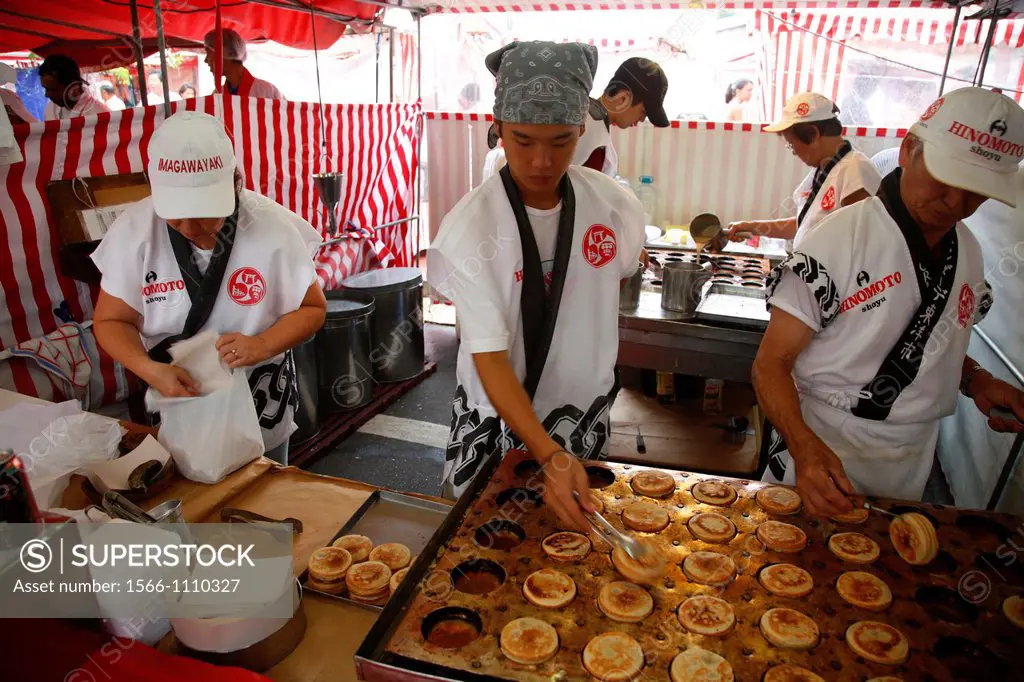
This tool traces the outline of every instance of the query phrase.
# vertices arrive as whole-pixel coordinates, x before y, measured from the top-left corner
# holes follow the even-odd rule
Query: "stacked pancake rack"
[[[762,483],[607,463],[588,467],[595,504],[612,524],[652,542],[669,561],[668,572],[649,585],[625,577],[604,548],[565,534],[537,491],[543,481],[535,461],[513,452],[501,463],[496,455],[435,536],[356,654],[361,679],[551,680],[687,680],[701,671],[705,679],[778,682],[815,679],[858,682],[875,679],[921,681],[1022,679],[1018,659],[1024,633],[1020,626],[1024,593],[1024,557],[1012,547],[1024,546],[1021,520],[1012,516],[875,499],[876,505],[897,513],[916,511],[936,526],[939,553],[928,565],[913,566],[898,555],[889,536],[889,518],[875,513],[843,522],[811,519],[801,511],[795,490],[771,488]]]

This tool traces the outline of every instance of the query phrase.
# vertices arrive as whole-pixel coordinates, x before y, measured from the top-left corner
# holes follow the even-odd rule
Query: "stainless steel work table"
[[[622,366],[665,371],[702,377],[744,382],[750,382],[752,364],[763,335],[761,331],[718,326],[694,320],[693,316],[661,309],[661,292],[646,285],[641,292],[639,305],[634,311],[620,311],[618,364]]]

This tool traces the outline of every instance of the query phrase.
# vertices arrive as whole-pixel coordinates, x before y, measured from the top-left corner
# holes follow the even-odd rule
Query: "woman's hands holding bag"
[[[139,375],[149,386],[165,397],[172,398],[178,398],[195,397],[201,395],[201,387],[185,369],[168,364],[154,361],[149,361]]]
[[[272,357],[271,350],[266,342],[258,336],[248,336],[238,333],[228,333],[220,336],[216,343],[216,347],[223,361],[232,369],[257,365]]]

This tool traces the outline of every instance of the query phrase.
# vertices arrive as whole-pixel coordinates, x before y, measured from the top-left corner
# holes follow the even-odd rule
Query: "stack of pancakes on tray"
[[[792,488],[620,465],[588,466],[593,504],[611,524],[652,550],[639,560],[593,536],[566,527],[544,506],[510,517],[495,501],[499,494],[524,485],[522,478],[499,471],[473,505],[431,568],[441,575],[480,558],[498,565],[505,574],[496,589],[484,595],[461,594],[457,586],[443,598],[418,596],[409,607],[387,651],[487,677],[545,682],[576,679],[604,682],[651,680],[726,682],[905,681],[930,677],[939,682],[956,679],[918,638],[930,615],[914,598],[919,585],[956,584],[955,575],[938,581],[919,563],[939,553],[934,525],[925,515],[903,514],[894,528],[883,528],[890,519],[856,510],[833,519],[807,517],[800,494]],[[480,635],[467,645],[445,650],[423,644],[422,625],[442,609],[456,609],[468,620],[479,617]],[[1019,594],[1001,598],[990,610],[1011,633],[1024,626],[1024,584]],[[478,530],[497,519],[523,539],[516,546],[496,550],[478,538]]]
[[[330,546],[316,550],[311,556],[307,566],[306,587],[326,594],[346,596],[354,601],[381,607],[398,588],[414,558],[408,547],[400,543],[385,543],[375,547],[371,538],[361,535],[345,535],[334,540]]]

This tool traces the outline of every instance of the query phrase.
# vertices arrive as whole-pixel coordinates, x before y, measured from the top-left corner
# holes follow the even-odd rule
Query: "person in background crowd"
[[[647,119],[656,127],[665,128],[671,124],[664,110],[664,101],[668,86],[667,76],[657,63],[643,58],[631,58],[624,61],[619,67],[600,98],[591,102],[584,133],[577,146],[573,164],[589,167],[612,177],[617,174],[617,156],[611,142],[610,129],[612,124],[621,129],[628,129]]]
[[[830,99],[815,93],[808,92],[796,95],[787,102],[780,120],[765,127],[764,131],[777,133],[795,156],[812,169],[795,191],[793,198],[794,206],[799,207],[797,216],[774,220],[742,221],[731,223],[723,235],[733,241],[742,241],[752,233],[767,237],[793,240],[793,248],[798,248],[800,243],[821,221],[838,208],[851,205],[874,195],[881,181],[881,176],[867,156],[853,148],[851,143],[842,137],[843,127],[837,116],[839,109]]]
[[[159,72],[153,71],[148,74],[147,81],[148,93],[147,91],[148,105],[156,105],[165,103],[163,95],[163,80]],[[170,101],[178,101],[181,99],[175,91],[169,91]]]
[[[1024,158],[1024,111],[1010,97],[981,88],[969,87],[948,92],[925,111],[902,142],[898,167],[883,179],[876,195],[834,213],[804,239],[799,249],[772,271],[767,288],[771,318],[753,366],[753,385],[770,424],[763,440],[768,467],[763,480],[797,486],[809,513],[826,517],[851,510],[851,494],[920,501],[932,468],[941,419],[958,409],[957,390],[973,401],[995,432],[1024,432],[1024,392],[993,376],[966,354],[973,330],[994,304],[979,242],[963,222],[989,199],[1017,206],[1019,165]],[[962,449],[958,456],[971,458],[970,449]]]
[[[728,86],[725,95],[725,102],[727,107],[726,120],[733,122],[741,122],[751,119],[748,114],[749,104],[753,96],[753,82],[749,79],[744,78],[735,81]]]
[[[250,97],[285,100],[283,95],[276,86],[264,80],[255,78],[243,64],[247,57],[247,47],[243,38],[232,29],[222,29],[224,87],[228,93],[245,97]],[[206,52],[205,62],[216,77],[216,64],[219,58],[216,49],[216,31],[209,31],[204,38],[204,45]]]
[[[618,344],[618,295],[620,280],[634,273],[644,240],[643,208],[637,199],[606,175],[571,163],[588,114],[598,52],[593,46],[576,43],[515,42],[487,56],[485,62],[497,79],[494,112],[496,133],[503,141],[507,164],[495,175],[464,197],[445,217],[429,252],[427,279],[433,288],[455,304],[462,336],[457,365],[457,382],[444,470],[443,496],[453,499],[464,492],[493,448],[523,444],[544,467],[546,504],[570,527],[587,526],[580,506],[592,511],[582,459],[601,457],[608,447],[610,399]]]
[[[475,110],[475,106],[479,102],[481,98],[479,85],[473,81],[465,85],[460,92],[459,99],[459,112],[471,112]]]
[[[102,81],[99,86],[100,97],[106,105],[111,111],[119,111],[125,109],[125,102],[117,95],[115,87],[109,81]]]
[[[0,86],[0,97],[9,119],[12,124],[37,122],[37,120],[27,109],[16,92]]]
[[[196,98],[196,91],[191,83],[185,83],[179,88],[178,92],[179,96],[183,99]]]
[[[168,350],[173,343],[207,330],[220,334],[215,345],[223,362],[233,369],[244,367],[263,433],[267,456],[287,465],[288,438],[295,429],[293,415],[297,400],[294,364],[289,351],[322,327],[327,302],[316,275],[313,256],[323,239],[305,220],[268,198],[243,188],[231,141],[219,120],[205,113],[185,111],[171,116],[153,133],[147,175],[153,194],[125,209],[91,257],[102,274],[94,321],[95,338],[102,348],[166,398],[202,395],[202,387],[182,368],[171,365]]]
[[[44,111],[44,120],[62,120],[80,116],[86,116],[111,111],[106,105],[90,93],[88,86],[82,77],[78,64],[69,56],[57,54],[46,58],[40,66],[38,71],[41,83],[49,100]]]

